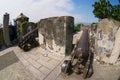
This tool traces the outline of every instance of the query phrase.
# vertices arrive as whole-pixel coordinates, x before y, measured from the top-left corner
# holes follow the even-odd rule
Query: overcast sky
[[[93,12],[92,14],[93,9],[92,5],[95,1],[99,1],[97,0],[0,0],[0,23],[3,23],[3,14],[6,12],[10,14],[10,22],[14,21],[12,20],[14,19],[22,12],[24,14],[29,17],[30,21],[35,22],[39,21],[41,19],[54,16],[73,16],[75,19],[75,23],[83,22],[86,23],[96,22],[98,19],[94,17]],[[118,3],[118,0],[110,0],[111,2],[111,3],[115,4]]]

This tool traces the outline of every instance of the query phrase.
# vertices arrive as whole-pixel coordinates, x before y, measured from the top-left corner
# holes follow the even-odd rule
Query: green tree
[[[110,2],[111,1],[101,0],[97,2],[96,2],[92,5],[94,8],[93,12],[95,16],[96,17],[100,19],[102,19],[106,18],[111,17],[112,11],[112,6]]]
[[[119,4],[118,5],[114,5],[112,9],[112,18],[114,18],[116,20],[120,21],[120,0],[119,0]]]
[[[74,26],[74,32],[80,31],[81,26],[83,26],[83,24],[81,23]]]
[[[112,5],[109,0],[105,1],[107,0],[98,0],[100,1],[96,2],[92,5],[94,8],[93,12],[95,16],[96,17],[100,19],[108,18],[112,18],[116,20],[120,21],[120,4],[120,0],[118,0],[119,3],[116,5]]]

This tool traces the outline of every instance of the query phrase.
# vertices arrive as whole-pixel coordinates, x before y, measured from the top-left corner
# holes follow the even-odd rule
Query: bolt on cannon
[[[78,74],[83,74],[83,78],[89,78],[93,73],[93,68],[92,64],[93,60],[92,61],[93,57],[93,54],[91,50],[90,49],[89,37],[88,30],[87,29],[83,29],[83,32],[81,38],[79,39],[74,47],[74,48],[71,54],[71,59],[69,60],[65,60],[61,66],[61,72],[65,73],[66,74],[70,74],[70,72],[74,72]]]

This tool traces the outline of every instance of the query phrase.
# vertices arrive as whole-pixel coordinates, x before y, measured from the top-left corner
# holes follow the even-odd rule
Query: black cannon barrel
[[[83,32],[77,44],[77,48],[81,48],[82,51],[84,56],[88,55],[89,51],[89,37],[88,30],[87,29],[83,29]]]
[[[24,39],[29,36],[31,35],[38,30],[38,27],[28,33],[21,38]]]

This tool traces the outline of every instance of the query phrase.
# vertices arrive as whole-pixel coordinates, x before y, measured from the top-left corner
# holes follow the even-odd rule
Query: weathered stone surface
[[[96,44],[96,51],[97,49],[96,53],[99,54],[111,54],[114,44],[115,40],[115,36],[117,31],[120,26],[120,23],[114,20],[105,19],[101,21],[98,23],[98,25],[96,35],[96,41],[95,46]]]
[[[8,46],[12,43],[10,41],[9,30],[9,14],[7,13],[5,13],[3,19],[3,32],[5,45]]]
[[[76,44],[78,40],[79,40],[81,36],[83,31],[81,31],[77,32],[75,35],[74,33],[73,40],[73,44]]]
[[[120,46],[119,48],[120,44],[120,28],[119,28],[115,37],[115,42],[111,55],[109,59],[109,63],[115,63],[117,60],[120,54]]]
[[[39,69],[42,65],[33,60],[34,59],[29,58],[28,60],[30,64],[32,64],[35,68]]]
[[[45,75],[48,75],[50,72],[51,71],[47,68],[43,66],[38,69]]]
[[[95,44],[94,47],[96,54],[101,55],[99,54],[106,53],[104,54],[109,53],[110,54],[113,47],[114,42],[115,38],[114,40],[115,36],[115,32],[116,33],[119,26],[119,25],[115,23],[119,23],[117,21],[106,19],[104,19],[102,20],[96,25],[92,25],[90,31],[90,38],[94,39],[94,43],[93,41],[92,44]]]
[[[63,54],[63,56],[66,52],[66,54],[71,52],[72,44],[73,34],[74,18],[69,16],[64,16],[60,17],[53,17],[40,20],[39,25],[39,33],[41,33],[39,40],[40,44],[42,44],[42,42],[45,46],[45,48],[51,51],[53,51],[59,54]],[[41,37],[42,35],[43,37]],[[44,37],[44,39],[42,38]]]
[[[115,45],[118,44],[119,44],[119,40],[115,40],[118,39],[119,35],[118,37],[119,34],[115,34],[118,33],[118,30],[120,26],[120,22],[116,21],[112,19],[105,19],[101,20],[101,21],[96,24],[98,25],[92,25],[90,28],[90,35],[91,43],[90,41],[91,47],[93,50],[93,52],[97,54],[97,56],[99,56],[101,60],[105,62],[109,62],[109,59],[108,59],[111,54],[112,57],[114,53],[114,57],[116,56],[115,53],[116,51],[119,51],[116,53],[119,57],[118,53],[120,52],[119,50],[115,50],[120,45]],[[111,57],[110,59],[112,59]]]

